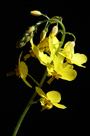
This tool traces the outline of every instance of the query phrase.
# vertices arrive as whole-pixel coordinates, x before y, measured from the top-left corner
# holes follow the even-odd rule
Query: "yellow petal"
[[[42,48],[50,46],[49,45],[49,38],[47,37],[37,45],[38,48]]]
[[[59,46],[59,41],[56,36],[53,37],[50,33],[49,38],[49,46],[51,54],[52,57],[53,53],[55,54],[56,51]]]
[[[51,58],[42,52],[38,50],[40,49],[35,45],[33,43],[32,37],[30,40],[32,47],[32,49],[35,54],[39,60],[41,64],[45,65],[46,67],[47,63],[50,63],[51,62]]]
[[[46,98],[40,98],[40,102],[42,106],[45,106],[41,109],[45,110],[43,109],[50,109],[54,106],[52,104],[48,103],[48,102],[49,101],[44,99]],[[46,101],[47,101],[47,102],[46,102]]]
[[[72,60],[70,61],[73,63],[79,66],[84,67],[86,66],[84,66],[80,65],[84,63],[87,61],[87,56],[83,54],[75,53],[73,56]]]
[[[46,96],[42,89],[38,87],[35,87],[37,93],[42,97],[46,97]]]
[[[32,46],[32,49],[35,55],[38,57],[38,53],[39,55],[38,50],[38,49],[36,45],[34,45],[33,40],[31,37],[30,42]]]
[[[77,72],[75,70],[71,69],[64,68],[60,73],[58,72],[60,75],[61,73],[61,77],[59,78],[69,81],[71,81],[75,79],[77,75]]]
[[[25,62],[21,61],[20,63],[21,56],[23,52],[21,52],[19,57],[18,64],[19,68],[20,76],[25,83],[27,85],[32,88],[32,86],[26,81],[26,77],[28,73],[28,68]]]
[[[22,78],[22,79],[26,85],[32,88],[33,87],[29,84],[28,80],[27,82],[25,78]]]
[[[23,51],[22,51],[19,56],[18,64],[19,68],[19,70],[21,78],[26,78],[27,74],[28,74],[28,68],[25,62],[21,61],[20,61]]]
[[[60,62],[63,63],[65,57],[63,56],[59,53],[58,52],[57,56]]]
[[[26,64],[24,63],[26,62],[21,61],[19,64],[19,70],[21,78],[26,78],[26,77],[28,73],[28,68]]]
[[[61,94],[57,91],[53,91],[55,90],[51,91],[48,91],[50,92],[46,93],[47,98],[53,103],[54,102],[60,102],[61,98]]]
[[[63,50],[61,51],[60,52],[61,55],[67,58],[71,59],[72,55],[73,57],[74,51],[75,42],[67,42],[65,45]]]
[[[52,104],[58,108],[64,109],[67,108],[67,107],[61,104],[55,103]]]
[[[73,40],[72,42],[70,41],[66,43],[63,50],[65,52],[72,51],[74,49],[75,43]]]
[[[51,62],[52,59],[50,57],[43,53],[44,54],[40,57],[39,58],[39,59],[41,63],[42,64],[46,66],[47,64]]]
[[[62,64],[56,55],[54,53],[53,58],[53,60],[55,68],[56,73],[57,72],[62,70]]]
[[[44,98],[40,98],[40,102],[43,107],[46,103]]]
[[[55,35],[52,40],[53,40],[53,46],[56,50],[59,46],[59,41],[57,37]]]

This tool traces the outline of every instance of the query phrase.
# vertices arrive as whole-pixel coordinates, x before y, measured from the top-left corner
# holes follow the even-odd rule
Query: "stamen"
[[[40,111],[43,112],[41,111],[45,110],[47,105],[44,105]]]
[[[30,56],[32,55],[28,54],[24,56],[24,61],[26,61],[29,57],[30,59]]]
[[[37,58],[37,57],[34,53],[32,49],[30,50],[29,51],[31,56]]]
[[[54,80],[55,76],[52,76],[47,82],[48,84],[52,84],[50,83]]]
[[[7,73],[6,74],[7,77],[15,75],[15,71],[12,71]]]

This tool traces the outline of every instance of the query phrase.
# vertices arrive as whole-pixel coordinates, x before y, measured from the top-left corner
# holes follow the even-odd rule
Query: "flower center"
[[[54,69],[52,73],[51,71],[52,75],[52,76],[47,82],[48,84],[52,84],[51,83],[54,79],[55,77],[58,81],[59,77],[62,77],[62,75],[58,74],[57,73]]]
[[[42,111],[46,109],[48,109],[52,108],[53,105],[49,99],[48,101],[45,97],[44,100],[44,105],[41,110]]]
[[[54,70],[53,69],[52,76],[53,76],[57,79],[59,79],[59,77],[63,77],[59,74],[56,74],[58,73]]]

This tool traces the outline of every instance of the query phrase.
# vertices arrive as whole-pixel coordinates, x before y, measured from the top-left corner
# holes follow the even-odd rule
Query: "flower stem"
[[[38,86],[39,84],[29,73],[28,75]]]
[[[76,39],[75,35],[69,32],[64,33],[67,34],[68,34],[73,36],[74,40],[75,42],[76,40]]]
[[[45,15],[42,13],[41,15],[48,19],[51,19],[46,15]]]
[[[59,23],[61,26],[63,30],[62,29],[63,33],[62,36],[61,41],[57,50],[55,54],[57,55],[60,50],[60,49],[62,46],[64,42],[65,38],[65,28],[62,22],[60,20]]]
[[[27,104],[18,122],[16,126],[12,136],[16,136],[19,129],[23,120],[25,116],[32,104],[31,102],[33,101],[37,94],[37,92],[35,91]],[[43,76],[39,85],[37,86],[41,88],[47,76],[47,70],[46,70]]]
[[[69,32],[65,32],[65,34],[68,34],[73,36],[74,40],[75,42],[76,40],[76,39],[75,35]],[[64,31],[60,30],[59,29],[58,34],[59,32],[64,33],[62,32]]]

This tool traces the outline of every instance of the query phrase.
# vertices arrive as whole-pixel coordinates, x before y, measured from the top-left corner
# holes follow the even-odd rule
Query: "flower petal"
[[[46,49],[49,45],[49,38],[47,37],[36,46],[41,50],[42,49],[43,50],[46,46]]]
[[[40,98],[40,102],[43,107],[46,103],[44,98]]]
[[[74,49],[75,43],[73,40],[72,42],[70,41],[68,42],[64,45],[64,49],[61,51],[60,52],[61,55],[65,57],[70,59],[74,53]]]
[[[71,62],[78,65],[78,66],[85,67],[85,66],[80,65],[84,63],[87,61],[87,56],[83,54],[76,53],[72,56],[74,57],[72,58]]]
[[[70,51],[74,48],[75,44],[75,42],[74,41],[70,41],[66,43],[64,47],[64,51],[67,52],[65,51]]]
[[[26,85],[32,88],[33,87],[29,84],[28,80],[27,82],[25,78],[22,78],[22,79]]]
[[[59,52],[57,55],[57,56],[60,62],[63,63],[63,62],[65,58],[66,57],[62,56]]]
[[[26,78],[26,77],[28,73],[28,68],[25,62],[21,61],[19,64],[19,70],[21,78]]]
[[[32,47],[32,49],[35,54],[39,60],[41,64],[45,65],[46,67],[47,63],[50,63],[51,62],[51,58],[42,52],[38,50],[40,49],[35,45],[33,43],[32,37],[30,40]]]
[[[38,54],[38,49],[36,45],[34,45],[33,41],[33,37],[32,39],[31,37],[30,42],[32,46],[32,49],[35,55],[38,57],[38,56],[39,52]]]
[[[61,71],[62,69],[62,64],[56,55],[54,53],[53,57],[53,60],[55,68],[55,71]]]
[[[42,55],[39,60],[40,60],[41,64],[45,65],[45,66],[49,63],[50,63],[52,59],[50,57],[43,53],[43,57]]]
[[[52,102],[53,105],[53,102],[60,102],[61,98],[61,94],[57,91],[53,91],[55,90],[51,91],[50,91],[47,93],[46,94],[47,98]]]
[[[53,53],[54,55],[56,51],[59,46],[59,41],[56,36],[52,36],[50,33],[49,38],[49,48],[51,53],[51,57],[53,57]]]
[[[23,51],[22,51],[19,56],[18,62],[19,70],[21,78],[26,78],[26,77],[28,73],[28,68],[25,62],[21,61],[20,61]]]
[[[55,103],[52,104],[58,108],[64,109],[67,108],[67,107],[61,104]]]
[[[32,86],[26,81],[26,77],[28,74],[28,68],[25,62],[21,61],[20,63],[20,60],[23,52],[23,50],[20,54],[19,58],[18,63],[19,68],[20,76],[27,86],[31,87],[32,89]]]
[[[42,97],[46,97],[46,96],[42,89],[38,87],[35,87],[37,93]]]
[[[71,69],[64,68],[61,72],[60,71],[61,77],[59,77],[65,80],[70,81],[71,81],[75,79],[77,75],[77,72],[75,70]]]

